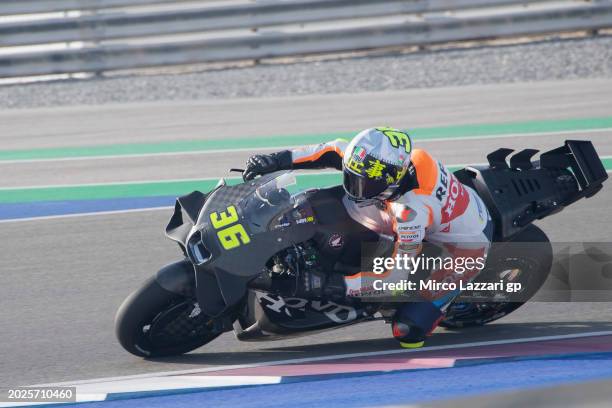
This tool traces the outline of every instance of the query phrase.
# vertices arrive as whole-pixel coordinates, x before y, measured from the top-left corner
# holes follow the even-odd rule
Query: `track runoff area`
[[[44,381],[20,380],[20,385],[33,385],[74,391],[72,402],[89,402],[88,406],[143,406],[176,407],[199,405],[260,407],[265,406],[387,406],[391,405],[442,406],[467,402],[478,407],[479,398],[494,398],[483,401],[507,402],[545,387],[553,391],[568,384],[599,384],[600,394],[612,378],[612,325],[584,323],[566,332],[535,329],[517,333],[499,330],[484,340],[469,335],[438,344],[434,341],[421,350],[395,350],[390,343],[360,349],[350,342],[331,353],[294,358],[288,353],[282,358],[261,358],[254,362],[242,363],[240,353],[226,364],[196,364],[196,368],[163,370],[167,367],[163,362],[138,373],[112,377],[88,374],[79,377],[69,374],[27,377]],[[0,229],[6,232],[24,229],[34,230],[40,222],[85,224],[96,219],[110,219],[132,213],[169,215],[176,195],[212,188],[228,167],[237,167],[250,154],[353,135],[352,131],[332,131],[308,134],[275,134],[231,139],[213,138],[173,141],[172,136],[165,141],[53,147],[4,149],[0,151],[0,164],[4,169],[41,168],[67,169],[70,183],[58,183],[53,175],[42,181],[24,172],[13,184],[0,189]],[[585,139],[593,141],[608,171],[612,171],[612,116],[583,116],[574,118],[533,120],[417,127],[409,130],[417,144],[424,146],[453,169],[483,161],[486,154],[498,147],[535,147],[544,150],[561,145],[564,139]],[[218,174],[189,178],[150,178],[91,182],[77,170],[120,162],[128,164],[142,160],[161,162],[167,159],[190,162],[191,158],[205,161],[218,169]],[[331,185],[339,182],[339,174],[323,172],[315,174],[299,174],[300,185],[310,187]],[[592,218],[606,209],[612,198],[605,190],[587,206]],[[543,226],[552,239],[561,239],[568,232],[553,221]],[[577,225],[581,219],[578,210],[567,209],[566,223]],[[124,365],[141,367],[141,361],[124,354]],[[13,400],[0,406],[41,405],[42,401],[26,403]],[[586,230],[605,220],[588,219],[579,227]],[[607,234],[600,231],[580,239],[602,240]],[[239,177],[228,177],[229,183],[239,183]],[[70,381],[58,382],[53,379],[67,377]],[[85,243],[84,251],[94,250]]]

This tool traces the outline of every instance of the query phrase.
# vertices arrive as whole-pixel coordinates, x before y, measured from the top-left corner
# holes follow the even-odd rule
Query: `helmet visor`
[[[344,180],[343,182],[344,188],[349,197],[358,200],[365,200],[373,198],[380,194],[389,187],[383,178],[379,179],[368,178],[364,176],[358,175],[345,169],[344,174]]]

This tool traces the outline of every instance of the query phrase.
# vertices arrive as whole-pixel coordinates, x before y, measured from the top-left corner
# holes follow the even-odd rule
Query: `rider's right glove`
[[[292,168],[292,157],[290,151],[284,151],[271,154],[253,155],[247,160],[246,167],[243,173],[243,178],[245,182],[253,179],[257,176],[267,174],[279,170],[288,170]]]

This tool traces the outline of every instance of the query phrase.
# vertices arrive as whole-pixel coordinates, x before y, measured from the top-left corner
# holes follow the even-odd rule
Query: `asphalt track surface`
[[[365,351],[383,350],[397,347],[385,323],[375,322],[302,338],[266,343],[240,343],[229,333],[188,355],[151,361],[141,360],[123,351],[114,338],[113,320],[116,309],[125,297],[156,270],[179,256],[179,249],[162,235],[170,209],[137,212],[14,222],[0,224],[0,359],[0,387],[114,376]],[[476,86],[368,94],[244,100],[210,103],[180,103],[5,111],[0,114],[0,142],[3,149],[75,146],[159,141],[352,131],[384,123],[398,128],[610,116],[612,101],[612,79],[526,84]],[[249,153],[244,152],[160,157],[119,158],[71,161],[0,163],[3,187],[169,179],[226,175],[227,167],[240,167]],[[612,328],[612,303],[530,303],[512,315],[486,327],[458,332],[439,330],[427,343],[432,345],[608,330]],[[607,185],[600,194],[540,223],[553,242],[610,241],[612,191]],[[425,142],[419,144],[447,163],[483,162],[487,152],[501,146],[546,148],[560,146],[567,135]],[[612,131],[596,133],[578,133],[571,138],[592,138],[601,155],[612,155]]]

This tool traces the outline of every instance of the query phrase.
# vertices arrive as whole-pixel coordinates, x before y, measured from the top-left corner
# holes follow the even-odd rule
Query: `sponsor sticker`
[[[344,244],[344,240],[341,234],[335,233],[333,234],[332,234],[328,241],[328,245],[329,247],[334,249],[338,249],[342,248]]]
[[[353,157],[356,161],[361,162],[364,160],[367,154],[366,150],[362,147],[360,146],[356,146],[353,152]]]
[[[296,220],[297,225],[298,224],[302,224],[314,222],[314,216],[309,216],[304,218]]]
[[[469,196],[466,189],[464,187],[454,176],[450,176],[450,181],[447,200],[442,210],[442,216],[441,223],[444,224],[448,223],[464,213],[468,207],[469,201]]]
[[[399,238],[400,242],[404,243],[411,242],[415,242],[422,241],[423,237],[423,231],[421,230],[418,230],[414,231],[400,231],[399,234]]]
[[[289,219],[285,216],[282,216],[277,219],[277,224],[272,227],[272,229],[277,229],[289,227],[291,224]]]
[[[399,225],[398,227],[398,231],[413,231],[423,229],[422,225],[418,224],[419,225]]]

